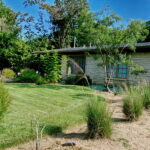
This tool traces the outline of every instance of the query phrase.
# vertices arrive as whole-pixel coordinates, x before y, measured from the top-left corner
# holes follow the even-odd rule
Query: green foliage
[[[5,53],[5,55],[7,58],[11,66],[15,72],[19,72],[21,68],[25,68],[23,67],[27,66],[28,62],[30,58],[30,48],[24,41],[19,39],[15,39],[12,44],[14,44],[9,48],[11,49],[7,49]]]
[[[73,75],[69,75],[71,76],[67,76],[67,78],[65,80],[65,84],[67,84],[74,85],[77,79],[77,76]]]
[[[0,83],[0,119],[2,119],[4,115],[7,110],[10,103],[10,96],[7,89],[6,89],[2,83]]]
[[[38,77],[35,83],[38,85],[41,85],[47,83],[47,81],[41,76],[39,77]]]
[[[67,76],[65,80],[65,84],[76,85],[83,85],[87,86],[92,84],[92,79],[88,76],[81,73],[82,74],[72,75]]]
[[[4,68],[11,67],[11,63],[8,58],[7,54],[12,52],[13,49],[17,50],[17,48],[14,43],[18,40],[17,37],[19,32],[19,28],[18,28],[16,19],[17,17],[17,13],[16,13],[10,8],[4,5],[4,4],[1,0],[0,3],[0,48],[0,69],[2,70]],[[16,53],[13,53],[13,58],[15,59],[14,55],[16,55]],[[20,62],[21,64],[21,61]]]
[[[2,76],[3,76],[8,79],[13,79],[15,75],[15,73],[12,69],[6,68],[2,70]]]
[[[146,37],[148,33],[148,29],[147,31],[146,26],[142,21],[137,20],[133,20],[129,23],[127,27],[125,27],[118,21],[120,21],[120,17],[119,17],[114,14],[110,14],[106,16],[105,16],[101,19],[99,19],[100,24],[97,27],[95,31],[95,38],[93,39],[96,39],[94,45],[98,46],[97,47],[97,54],[101,54],[99,56],[101,59],[101,63],[105,68],[105,73],[107,78],[105,82],[106,87],[109,87],[109,82],[112,77],[114,69],[111,68],[111,72],[108,71],[108,67],[107,66],[111,64],[113,65],[117,65],[120,63],[129,65],[130,64],[134,65],[133,64],[132,60],[131,62],[131,57],[127,55],[125,50],[126,48],[130,48],[132,52],[133,53],[134,53],[136,48],[135,45],[139,40],[143,41]],[[142,71],[140,67],[140,71],[143,72],[143,69]],[[105,47],[105,48],[102,47],[106,46]]]
[[[102,102],[103,99],[100,100],[102,101],[94,100],[96,99],[91,99],[88,105],[87,106],[86,114],[87,118],[88,134],[89,138],[96,138],[100,137],[102,138],[106,137],[110,137],[112,133],[112,120],[111,115],[107,108],[106,104],[103,100]]]
[[[25,3],[27,5],[37,5],[42,8],[45,11],[49,14],[47,15],[52,17],[48,18],[50,20],[48,25],[52,30],[51,34],[50,32],[51,41],[52,45],[57,48],[63,48],[70,47],[73,42],[75,36],[76,36],[85,42],[86,41],[82,39],[90,35],[89,32],[91,28],[87,29],[92,26],[90,25],[88,25],[86,28],[86,25],[81,25],[88,22],[90,24],[90,19],[92,18],[89,14],[91,13],[88,13],[88,5],[87,0],[55,0],[53,5],[50,4],[40,0],[26,0]],[[38,24],[38,31],[42,32],[41,31],[42,28]],[[80,30],[82,32],[80,35],[80,32],[78,30],[79,27],[81,27]],[[87,40],[86,43],[81,43],[83,44],[87,44]],[[41,22],[42,25],[44,26],[45,25]],[[86,13],[83,12],[86,11]],[[83,28],[83,33],[82,31]]]
[[[143,104],[142,97],[139,93],[139,89],[135,87],[129,87],[126,91],[125,93],[126,95],[124,99],[123,100],[123,112],[129,120],[130,121],[138,120],[138,119],[142,113],[143,109]]]
[[[25,72],[26,71],[31,70],[28,68],[23,68],[25,69],[21,69],[20,72],[21,73]]]
[[[33,69],[28,69],[30,70],[23,71],[15,80],[16,82],[29,83],[36,83],[37,81],[40,77],[40,75],[36,73],[37,72]]]
[[[130,70],[131,74],[132,74],[136,76],[138,76],[140,74],[147,73],[147,69],[146,71],[145,68],[136,64],[135,64],[133,65],[132,65]]]
[[[61,78],[60,72],[61,72],[60,58],[59,57],[57,52],[53,52],[55,53],[50,53],[41,57],[41,60],[43,65],[43,69],[45,74],[45,78],[46,78],[48,82],[52,82],[54,83],[58,82]]]
[[[150,42],[150,21],[147,21],[146,23],[146,27],[149,32],[149,33],[146,39],[145,38],[145,42]]]

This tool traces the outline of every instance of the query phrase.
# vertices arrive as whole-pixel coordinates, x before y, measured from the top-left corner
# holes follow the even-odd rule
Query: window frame
[[[129,77],[129,66],[126,64],[118,63],[120,64],[111,64],[107,65],[107,71],[108,75],[110,75],[110,71],[111,72],[109,68],[110,68],[110,65],[112,70],[112,67],[117,66],[113,69],[117,70],[112,72],[114,72],[112,76],[110,77],[113,79],[120,79],[127,80]],[[120,66],[121,64],[121,68]],[[124,66],[126,67],[123,67]]]

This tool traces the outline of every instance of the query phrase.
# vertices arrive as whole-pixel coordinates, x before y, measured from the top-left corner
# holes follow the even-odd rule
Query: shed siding
[[[147,73],[141,74],[136,77],[136,76],[130,74],[129,77],[130,82],[132,83],[143,82],[141,81],[146,80],[150,82],[150,53],[137,53],[133,56],[132,57],[134,63],[144,67],[146,69]]]
[[[92,78],[93,83],[99,83],[104,82],[105,77],[104,68],[99,66],[99,65],[101,61],[100,59],[95,60],[93,57],[91,57],[87,56],[86,58],[86,62],[85,73],[90,76],[91,80]]]
[[[143,74],[140,75],[136,77],[133,74],[132,76],[129,72],[129,78],[124,80],[114,80],[114,83],[123,83],[121,82],[131,83],[131,84],[140,82],[144,80],[148,80],[150,83],[150,52],[146,53],[136,53],[136,54],[132,56],[134,63],[144,67],[147,71],[147,73]],[[100,59],[95,60],[94,58],[90,56],[86,56],[85,71],[86,74],[89,75],[93,82],[94,83],[98,84],[100,83],[104,83],[105,78],[105,74],[104,67],[102,67],[99,65],[101,61]],[[67,63],[67,59],[63,59],[67,57],[64,57],[63,55],[62,64],[62,77],[64,78],[66,75]]]

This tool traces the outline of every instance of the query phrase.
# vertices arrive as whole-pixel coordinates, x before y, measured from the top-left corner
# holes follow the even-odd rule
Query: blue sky
[[[97,11],[109,5],[113,11],[117,13],[117,15],[122,16],[120,17],[124,18],[125,22],[127,22],[131,19],[140,19],[144,21],[150,20],[150,0],[88,0],[90,4],[90,7],[92,11]],[[16,11],[28,12],[33,15],[36,16],[37,12],[37,8],[36,7],[32,7],[26,8],[23,6],[23,1],[25,0],[3,0],[7,5],[11,7]],[[53,3],[53,0],[47,0],[48,2]]]

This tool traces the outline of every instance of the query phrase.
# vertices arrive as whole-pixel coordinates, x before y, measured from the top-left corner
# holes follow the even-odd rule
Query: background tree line
[[[4,68],[11,68],[17,73],[22,69],[27,67],[33,69],[38,70],[42,75],[46,74],[50,74],[51,70],[43,66],[48,66],[49,62],[46,61],[50,55],[40,56],[36,54],[33,55],[32,52],[37,51],[46,51],[51,49],[60,48],[66,48],[76,46],[88,46],[95,45],[99,47],[103,45],[109,45],[112,47],[110,52],[114,53],[113,49],[116,49],[116,45],[118,45],[126,43],[131,44],[131,48],[136,43],[142,41],[150,41],[150,35],[147,36],[148,33],[146,29],[150,30],[150,24],[148,21],[146,24],[141,21],[131,21],[127,27],[122,26],[118,22],[122,19],[114,13],[108,8],[98,12],[91,12],[87,0],[55,0],[53,6],[45,1],[47,0],[25,0],[24,4],[26,7],[36,5],[39,9],[39,14],[37,19],[27,13],[15,12],[10,8],[5,5],[1,0],[0,3],[0,25],[1,29],[0,34],[0,71]],[[60,67],[60,63],[56,63],[58,67]],[[60,72],[56,68],[58,75]],[[107,56],[104,60],[108,60]],[[106,62],[111,64],[111,61]],[[116,50],[117,54],[120,52]],[[56,53],[54,57],[56,59]],[[109,60],[113,60],[112,58]],[[55,68],[54,66],[51,68]]]

